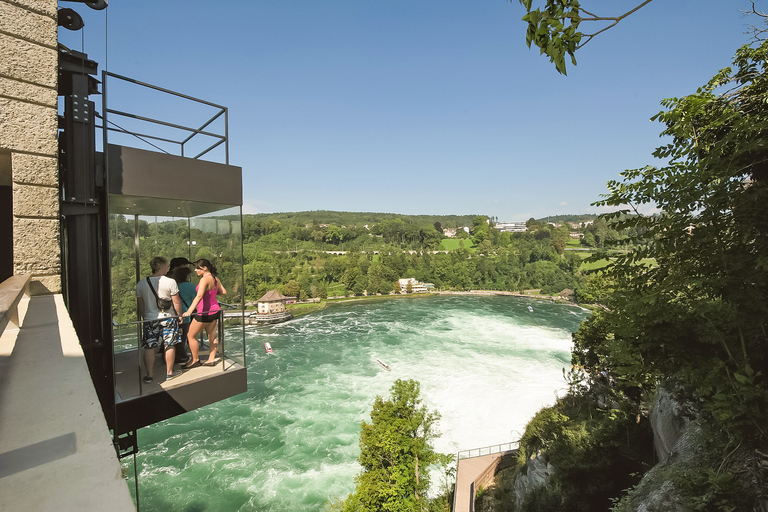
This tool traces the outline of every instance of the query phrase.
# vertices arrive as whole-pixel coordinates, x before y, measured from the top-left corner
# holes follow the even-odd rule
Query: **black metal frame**
[[[115,428],[114,373],[109,288],[103,284],[109,282],[109,261],[107,192],[104,180],[103,166],[97,162],[95,139],[95,103],[89,100],[89,95],[98,93],[98,83],[92,75],[96,75],[98,64],[81,52],[59,50],[59,95],[64,97],[64,115],[59,117],[59,153],[61,234],[63,272],[62,279],[63,293],[109,427]]]
[[[59,53],[59,95],[64,97],[64,115],[59,117],[61,243],[63,295],[79,339],[109,428],[114,432],[116,449],[125,444],[123,436],[142,427],[188,411],[179,401],[193,395],[205,396],[201,404],[220,400],[246,390],[246,368],[238,368],[216,377],[217,386],[200,384],[152,394],[137,400],[117,403],[115,392],[115,368],[112,320],[109,223],[110,181],[110,148],[107,132],[115,131],[107,115],[131,117],[140,121],[186,131],[190,134],[182,140],[162,139],[179,145],[181,157],[152,153],[163,160],[162,165],[174,166],[172,159],[185,160],[194,172],[205,172],[209,168],[224,172],[222,164],[200,161],[199,157],[224,144],[226,165],[229,169],[225,183],[229,183],[241,192],[238,204],[242,204],[240,171],[228,165],[227,108],[108,72],[102,72],[102,124],[97,127],[95,103],[89,100],[90,94],[99,94],[99,83],[94,77],[99,66],[83,53],[62,49]],[[114,78],[216,108],[217,112],[200,126],[194,128],[108,109],[106,101],[106,82],[107,78]],[[193,158],[183,158],[185,145],[198,135],[215,138],[215,142]],[[205,129],[224,115],[224,135],[212,133]],[[97,153],[95,131],[102,128],[104,153]],[[153,162],[151,155],[144,155],[147,164]],[[142,140],[154,137],[137,135]],[[131,155],[136,156],[138,150],[132,150]],[[122,129],[116,130],[135,135]]]
[[[106,139],[108,131],[115,131],[133,136],[156,149],[165,153],[171,154],[145,139],[149,139],[171,143],[178,144],[180,149],[180,156],[184,156],[185,145],[198,135],[203,135],[218,140],[203,151],[191,158],[197,159],[203,156],[223,143],[225,147],[225,163],[229,165],[228,128],[228,109],[220,105],[120,75],[106,71],[102,71],[103,97],[103,111],[105,140],[104,147],[107,147]],[[198,128],[181,125],[117,110],[109,109],[106,105],[108,78],[116,79],[145,88],[209,106],[219,110]],[[118,126],[114,121],[108,120],[108,114],[133,119],[148,123],[181,130],[191,134],[183,140],[177,140],[129,131]],[[203,130],[217,119],[224,114],[224,135],[205,131]]]

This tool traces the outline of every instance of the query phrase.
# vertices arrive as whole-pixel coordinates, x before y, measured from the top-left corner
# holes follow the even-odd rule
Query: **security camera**
[[[101,10],[105,9],[108,5],[108,0],[61,0],[64,1],[68,1],[72,2],[85,3],[89,7],[96,10]]]

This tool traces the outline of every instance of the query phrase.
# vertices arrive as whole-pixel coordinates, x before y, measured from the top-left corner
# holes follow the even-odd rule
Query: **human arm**
[[[225,295],[227,294],[227,292],[222,283],[220,279],[216,279],[217,288],[218,294]]]
[[[183,313],[182,317],[190,317],[197,307],[197,306],[202,299],[206,291],[210,289],[212,277],[208,276],[202,278],[198,285],[196,295],[186,312]]]
[[[144,302],[143,297],[139,296],[137,296],[137,308],[138,316],[139,320],[143,320],[143,319],[145,315],[145,306]]]
[[[176,312],[177,316],[182,316],[182,307],[180,297],[178,293],[171,296],[171,297],[173,304],[175,313]]]

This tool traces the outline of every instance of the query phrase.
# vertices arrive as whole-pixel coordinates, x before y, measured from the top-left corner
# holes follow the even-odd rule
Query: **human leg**
[[[182,365],[187,363],[190,359],[188,340],[188,334],[190,322],[181,322],[181,341],[176,347],[175,362]]]
[[[146,374],[143,380],[148,383],[152,381],[153,377],[155,358],[155,353],[160,343],[161,328],[159,322],[155,321],[148,321],[143,323],[142,330],[142,335],[141,346],[144,352],[143,355]]]
[[[202,329],[204,325],[196,319],[193,318],[190,324],[187,338],[189,343],[190,351],[192,355],[191,360],[185,367],[189,367],[194,364],[199,362],[199,345],[197,340],[197,336]]]
[[[155,354],[156,348],[152,347],[152,348],[143,348],[144,354],[143,353],[145,366],[146,376],[151,382],[153,376],[154,367],[155,359]]]
[[[209,355],[206,363],[211,364],[215,362],[218,346],[217,327],[218,321],[214,319],[214,321],[204,324],[209,343]]]

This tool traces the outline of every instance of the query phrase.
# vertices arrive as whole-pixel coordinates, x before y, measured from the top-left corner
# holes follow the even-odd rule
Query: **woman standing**
[[[196,310],[190,325],[188,335],[188,340],[193,360],[183,368],[188,369],[194,368],[202,365],[207,366],[214,366],[216,362],[216,354],[218,346],[217,331],[217,325],[220,311],[220,307],[216,299],[217,294],[227,294],[226,290],[216,276],[216,268],[206,259],[200,259],[194,262],[194,269],[200,280],[197,286],[197,293],[187,311],[183,313],[183,317],[189,317]],[[197,340],[197,336],[204,328],[208,337],[210,350],[208,360],[202,364],[199,359],[199,346]]]

